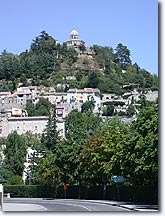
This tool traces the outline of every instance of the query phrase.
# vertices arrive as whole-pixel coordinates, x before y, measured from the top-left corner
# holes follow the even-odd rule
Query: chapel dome
[[[72,36],[78,36],[78,32],[74,29],[73,29],[70,34]]]

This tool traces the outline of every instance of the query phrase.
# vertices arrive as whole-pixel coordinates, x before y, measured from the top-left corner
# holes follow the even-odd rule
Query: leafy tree
[[[56,164],[56,159],[57,159],[55,155],[51,152],[50,152],[45,156],[47,157],[40,158],[39,162],[38,163],[36,171],[33,177],[34,177],[34,183],[45,186],[49,186],[51,188],[56,186],[57,187],[60,183],[60,171]]]
[[[115,51],[116,51],[115,55],[116,57],[115,56],[115,61],[120,63],[123,68],[125,68],[126,65],[130,65],[131,63],[130,54],[130,50],[126,47],[128,46],[125,46],[121,43],[119,43],[116,48]]]
[[[122,175],[123,173],[121,163],[122,150],[123,146],[127,142],[128,136],[128,127],[121,123],[115,120],[115,121],[102,127],[97,133],[93,134],[93,136],[85,142],[83,149],[81,151],[80,156],[81,168],[83,171],[86,182],[87,183],[91,185],[96,184],[103,185],[103,196],[105,195],[106,187],[109,182],[110,185],[111,177],[114,175]]]
[[[134,104],[130,104],[127,109],[126,114],[128,117],[133,117],[131,116],[135,115],[136,111],[134,106],[132,105]]]
[[[36,114],[36,110],[35,106],[31,101],[27,101],[26,105],[26,109],[28,114],[28,116],[35,116]]]
[[[112,61],[114,60],[114,56],[113,49],[110,47],[104,47],[96,45],[93,46],[93,47],[95,54],[95,58],[100,68],[103,68],[106,73],[110,72],[110,70],[112,66]]]
[[[5,50],[1,53],[0,60],[0,79],[3,79],[10,80],[11,76],[15,77],[16,79],[20,74],[20,64],[18,56],[11,53],[9,53]]]
[[[124,163],[124,158],[123,160],[123,164],[128,163],[132,164],[132,168],[133,169],[129,170],[129,174],[132,175],[132,181],[134,185],[146,185],[154,187],[156,190],[158,183],[158,109],[157,105],[153,106],[146,107],[140,111],[140,112],[137,119],[132,126],[132,131],[136,131],[129,142],[129,146],[132,146],[131,154],[128,159]],[[129,152],[128,150],[127,148],[127,152]]]
[[[88,80],[87,87],[92,88],[97,88],[99,84],[99,77],[97,73],[95,72],[91,72],[89,75]]]
[[[89,100],[91,101],[86,101],[86,102],[82,104],[81,108],[81,112],[92,111],[93,111],[93,110],[95,106],[95,101],[93,100]]]
[[[114,113],[114,106],[112,105],[107,105],[107,106],[103,108],[103,116],[112,116]]]
[[[57,144],[56,150],[58,161],[58,166],[62,169],[64,178],[64,180],[66,179],[72,183],[77,183],[81,186],[82,177],[82,173],[79,165],[79,161],[78,156],[81,150],[86,139],[92,135],[98,128],[100,124],[101,120],[99,117],[94,116],[92,112],[86,112],[82,113],[77,111],[78,110],[72,110],[68,115],[65,120],[66,130],[66,141]]]
[[[34,113],[38,116],[49,116],[50,114],[51,106],[52,106],[48,99],[44,98],[41,98],[37,104],[36,105],[36,113]]]
[[[50,102],[49,103],[48,99],[44,98],[40,98],[40,99],[36,104],[35,106],[31,101],[28,101],[26,105],[26,109],[28,113],[28,116],[49,116],[50,114],[51,106],[52,106]]]
[[[26,151],[27,149],[26,140],[24,136],[25,135],[18,135],[17,132],[12,132],[14,133],[9,134],[7,138],[6,138],[4,143],[5,147],[4,152],[5,157],[4,162],[6,165],[7,166],[8,166],[14,176],[15,175],[22,176],[24,168],[24,164],[26,159]]]

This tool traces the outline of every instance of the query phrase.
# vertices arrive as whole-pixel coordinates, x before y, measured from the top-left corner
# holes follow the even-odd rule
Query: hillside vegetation
[[[99,88],[102,93],[112,93],[121,94],[125,92],[123,86],[133,84],[138,84],[140,89],[147,90],[149,89],[154,90],[158,90],[158,76],[152,74],[148,71],[139,67],[137,63],[132,64],[130,51],[127,47],[120,43],[119,43],[115,49],[107,46],[103,47],[104,46],[94,45],[92,47],[95,54],[92,56],[85,55],[78,56],[78,53],[72,48],[67,49],[66,43],[60,44],[51,36],[43,30],[32,42],[29,50],[22,52],[18,55],[10,53],[5,50],[0,54],[0,91],[14,91],[20,82],[25,86],[32,85],[36,85],[38,86],[43,85],[47,87],[51,86],[55,87],[56,91],[67,91],[68,88],[84,88],[86,87]]]

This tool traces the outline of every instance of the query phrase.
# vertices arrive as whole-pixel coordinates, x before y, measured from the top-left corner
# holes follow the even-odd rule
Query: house
[[[31,131],[33,135],[34,134],[42,134],[47,125],[49,117],[47,116],[35,116],[33,117],[9,117],[1,119],[0,124],[0,136],[2,137],[6,137],[11,133],[16,130],[19,135],[24,134],[29,131]],[[57,130],[59,131],[59,135],[62,139],[65,138],[65,125],[63,121],[58,121],[57,124]]]
[[[82,89],[69,89],[67,92],[67,97],[68,95],[67,102],[71,104],[72,104],[72,108],[75,109],[73,108],[78,108],[79,111],[79,106],[80,108],[82,104],[88,101],[92,101],[91,100],[95,101],[94,113],[95,112],[99,112],[99,108],[101,107],[100,90],[97,88],[86,88]]]

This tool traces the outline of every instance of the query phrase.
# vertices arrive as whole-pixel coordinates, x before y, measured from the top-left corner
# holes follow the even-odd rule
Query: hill
[[[127,47],[120,43],[119,43],[115,49],[111,47],[95,45],[88,48],[92,52],[89,54],[86,50],[86,46],[81,46],[77,47],[82,51],[78,52],[72,45],[69,49],[66,43],[60,44],[51,36],[46,32],[42,30],[41,34],[34,39],[31,44],[30,49],[17,55],[10,53],[5,50],[1,53],[0,60],[0,91],[8,91],[6,90],[14,91],[21,82],[23,86],[34,85],[40,86],[41,85],[55,87],[56,91],[67,91],[68,88],[84,88],[91,87],[100,89],[102,93],[111,93],[122,94],[126,91],[122,86],[130,86],[133,84],[138,84],[140,90],[158,90],[158,76],[152,74],[148,71],[139,67],[137,63],[132,64],[130,56],[131,56],[131,52]]]

